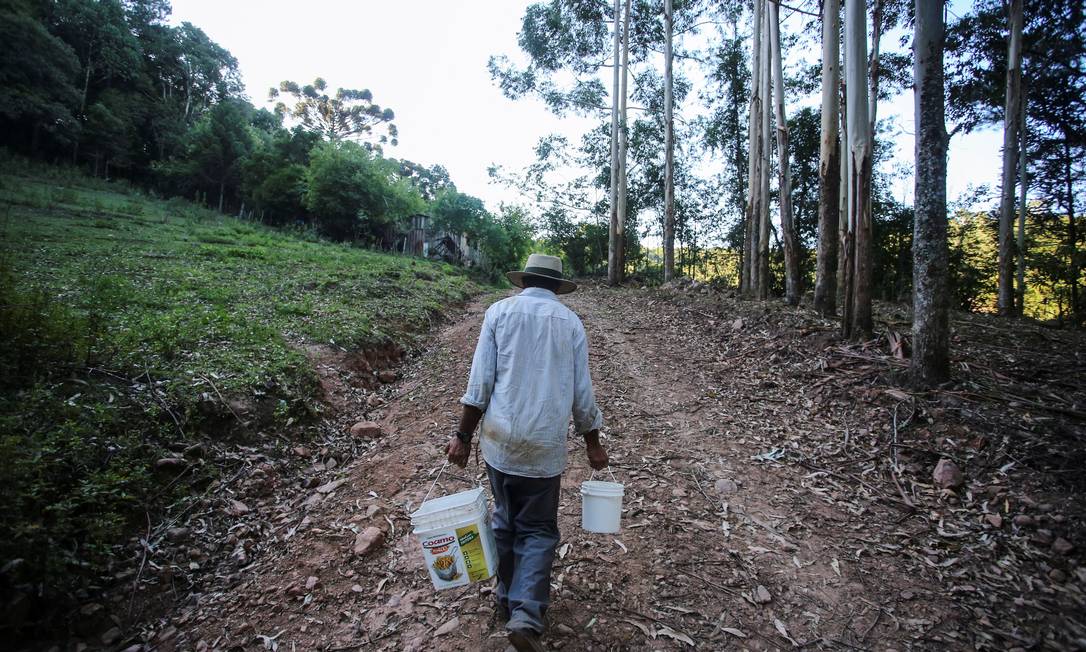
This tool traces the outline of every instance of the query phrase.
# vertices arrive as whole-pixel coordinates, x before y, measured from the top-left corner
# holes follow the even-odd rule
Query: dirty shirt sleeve
[[[473,358],[466,392],[460,399],[461,404],[474,406],[485,412],[488,406],[495,382],[497,352],[493,316],[489,309],[485,314],[479,338]]]
[[[583,325],[577,320],[573,339],[574,387],[573,416],[576,434],[582,434],[600,428],[603,420],[601,412],[597,406],[594,395],[588,364],[587,340]]]

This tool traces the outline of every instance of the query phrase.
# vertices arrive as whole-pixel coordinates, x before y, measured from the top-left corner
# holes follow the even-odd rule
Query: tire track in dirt
[[[589,474],[582,443],[572,437],[560,504],[561,558],[556,560],[548,645],[569,650],[685,649],[687,639],[699,649],[767,649],[792,647],[791,640],[817,648],[910,647],[904,621],[922,628],[942,621],[945,609],[935,601],[903,603],[898,592],[917,583],[891,553],[872,542],[870,555],[850,559],[844,542],[864,537],[866,521],[899,516],[878,504],[856,514],[842,512],[807,483],[801,468],[751,461],[771,440],[787,446],[789,429],[834,428],[832,421],[793,401],[786,378],[769,387],[747,382],[750,366],[773,362],[728,355],[749,333],[737,332],[732,343],[694,336],[696,325],[682,307],[662,300],[657,292],[588,288],[562,299],[581,315],[588,332],[594,385],[605,419],[605,441],[619,480],[626,484],[622,533],[613,536],[581,531],[579,485]],[[182,633],[161,649],[265,650],[268,640],[287,650],[503,650],[507,641],[494,619],[490,582],[434,593],[410,532],[409,512],[416,508],[443,462],[443,447],[454,423],[486,302],[476,302],[405,368],[399,392],[381,418],[386,435],[347,469],[343,484],[275,529],[276,549],[243,570],[240,582],[201,594],[172,623]],[[372,526],[384,531],[385,545],[362,558],[351,553],[356,532]],[[450,474],[438,486],[449,493],[486,480],[474,458],[466,470]],[[717,480],[738,481],[737,491],[718,492]],[[434,632],[456,619],[451,632],[435,637]]]

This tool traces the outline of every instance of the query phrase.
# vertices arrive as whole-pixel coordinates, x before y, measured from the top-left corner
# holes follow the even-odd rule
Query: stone
[[[308,591],[313,589],[318,586],[319,582],[319,578],[315,576],[309,576],[306,581],[305,585],[305,589]]]
[[[394,371],[390,370],[385,370],[378,373],[378,380],[383,383],[388,384],[395,382],[398,378],[398,374]]]
[[[566,636],[575,636],[576,632],[569,626],[564,623],[560,623],[556,626],[556,630],[560,633]]]
[[[1018,527],[1033,527],[1036,523],[1035,519],[1031,516],[1026,514],[1017,514],[1013,519],[1013,524]]]
[[[1003,523],[1003,518],[998,514],[990,513],[985,515],[985,520],[993,527],[997,528],[1001,528]]]
[[[725,495],[736,493],[739,489],[738,485],[734,480],[728,479],[721,479],[716,481],[715,488],[718,493]]]
[[[354,593],[361,593],[365,591],[365,590],[361,585],[357,584],[353,584],[350,590]]]
[[[384,533],[377,527],[370,526],[366,528],[361,532],[357,534],[354,544],[353,549],[354,554],[358,556],[364,556],[381,545],[384,539]]]
[[[354,424],[350,430],[352,436],[356,438],[366,438],[374,439],[382,437],[382,428],[378,423],[370,421],[361,421]]]
[[[235,499],[228,500],[227,513],[232,516],[240,516],[246,514],[250,511],[249,507],[244,503]]]
[[[312,508],[320,504],[324,499],[326,495],[319,493],[314,493],[307,499],[303,505],[306,508]]]
[[[944,458],[939,461],[934,470],[932,476],[936,486],[943,489],[951,489],[960,486],[963,482],[963,476],[961,471],[957,464],[950,460]]]
[[[371,408],[376,408],[381,406],[385,403],[384,399],[380,396],[376,394],[371,394],[366,401],[367,406]]]
[[[188,464],[183,458],[169,457],[167,458],[161,458],[155,462],[155,469],[162,471],[180,471]]]
[[[1063,571],[1054,567],[1048,574],[1049,579],[1057,583],[1064,583],[1067,579],[1067,574]]]
[[[765,604],[770,602],[772,598],[768,590],[762,585],[758,585],[753,592],[754,601],[759,604]]]
[[[1052,544],[1052,551],[1061,555],[1069,555],[1074,549],[1074,545],[1063,537],[1057,537]]]
[[[318,487],[316,491],[322,494],[328,494],[334,491],[340,486],[345,483],[345,480],[337,480],[325,484],[319,487]]]
[[[434,636],[437,637],[443,636],[453,632],[460,626],[460,622],[458,617],[454,617],[442,625],[435,631]]]
[[[1031,538],[1031,541],[1036,544],[1042,546],[1047,546],[1053,543],[1053,536],[1051,531],[1047,529],[1038,529]]]
[[[100,638],[104,646],[110,646],[119,641],[122,635],[121,630],[117,627],[113,627],[100,636]]]
[[[311,453],[308,448],[302,446],[298,446],[293,449],[293,453],[297,456],[301,458],[305,459],[310,457]]]
[[[167,529],[166,537],[170,542],[177,543],[185,541],[189,539],[191,534],[190,528],[184,527],[175,527]]]

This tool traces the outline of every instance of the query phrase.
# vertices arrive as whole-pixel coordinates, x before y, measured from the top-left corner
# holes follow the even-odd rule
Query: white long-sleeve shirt
[[[583,325],[577,315],[559,301],[553,292],[540,288],[527,288],[517,295],[494,303],[486,312],[472,363],[467,390],[459,402],[484,410],[480,431],[480,447],[486,463],[504,473],[528,477],[551,477],[561,474],[565,468],[567,432],[571,416],[578,435],[601,427],[602,415],[596,404],[588,365],[587,340]]]

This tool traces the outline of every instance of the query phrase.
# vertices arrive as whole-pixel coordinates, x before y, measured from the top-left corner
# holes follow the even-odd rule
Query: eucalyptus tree
[[[1014,314],[1014,275],[1013,228],[1015,205],[1015,188],[1021,115],[1022,89],[1022,67],[1023,0],[1010,0],[1008,10],[1009,29],[1006,80],[1006,95],[1004,116],[1001,197],[999,220],[998,277],[998,291],[997,306],[1000,316],[1010,316]]]
[[[764,301],[769,298],[770,280],[769,240],[770,228],[769,202],[770,194],[771,159],[771,118],[770,99],[772,75],[768,12],[763,12],[761,31],[761,86],[760,93],[763,100],[760,108],[761,140],[759,176],[760,211],[758,217],[758,244],[756,254],[755,297]]]
[[[748,112],[748,181],[746,219],[744,246],[745,273],[741,275],[741,289],[745,294],[752,295],[757,293],[760,226],[760,217],[764,209],[761,188],[762,164],[762,150],[766,145],[763,140],[761,123],[763,112],[764,99],[762,94],[763,60],[763,48],[762,44],[764,4],[763,0],[753,0],[751,60],[752,65],[750,102]]]
[[[674,181],[674,132],[673,99],[674,95],[673,82],[673,54],[672,50],[674,26],[672,0],[664,0],[665,43],[664,66],[664,112],[665,146],[664,209],[665,214],[663,234],[664,282],[671,281],[674,275],[674,240],[675,218]]]
[[[911,380],[918,388],[930,388],[949,378],[949,307],[946,186],[948,136],[945,128],[943,55],[944,41],[943,6],[941,0],[916,0],[914,37],[915,83],[914,98],[916,131],[915,144],[915,204],[913,242],[913,352],[910,363]]]
[[[785,273],[785,297],[788,305],[798,305],[800,296],[799,246],[793,217],[791,175],[788,122],[785,113],[784,84],[781,48],[779,8],[777,2],[769,2],[770,46],[772,53],[774,104],[778,158],[779,187],[779,204]]]
[[[871,124],[869,120],[869,86],[864,64],[868,61],[865,7],[863,0],[845,0],[845,63],[847,120],[848,193],[848,210],[845,267],[846,285],[842,321],[842,336],[846,338],[869,336],[872,330],[871,297],[871,237],[872,227],[871,204],[872,152],[873,147]]]
[[[318,77],[310,84],[302,86],[292,81],[283,81],[278,88],[269,89],[269,100],[274,101],[285,95],[293,99],[293,107],[281,101],[275,105],[276,114],[291,117],[299,121],[302,126],[332,141],[357,140],[368,142],[375,140],[378,146],[385,144],[397,145],[398,130],[393,122],[395,115],[393,111],[374,103],[371,91],[367,89],[351,89],[337,88],[334,94],[327,93],[328,87],[325,80]]]
[[[840,104],[838,90],[840,83],[840,61],[839,50],[840,28],[840,0],[824,0],[822,8],[822,55],[821,78],[822,85],[820,157],[819,164],[819,218],[814,307],[822,316],[832,316],[836,313],[837,244],[839,218],[839,202],[841,171],[841,149],[839,145],[839,122]]]

